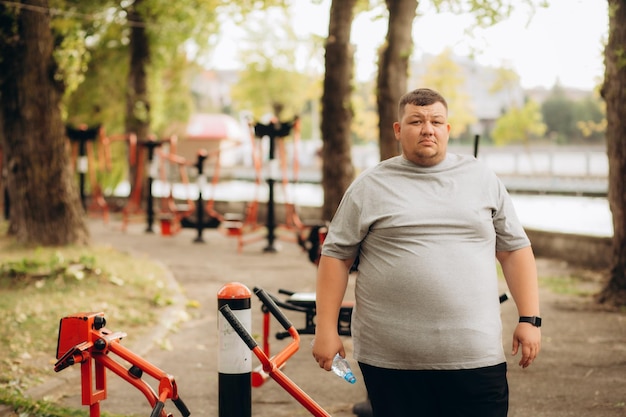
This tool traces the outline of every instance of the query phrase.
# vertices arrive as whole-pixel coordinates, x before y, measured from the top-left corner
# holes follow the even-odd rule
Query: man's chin
[[[413,155],[413,156],[410,160],[416,164],[420,166],[427,167],[434,166],[438,164],[443,161],[444,157],[439,153],[433,150],[433,152],[421,152]]]

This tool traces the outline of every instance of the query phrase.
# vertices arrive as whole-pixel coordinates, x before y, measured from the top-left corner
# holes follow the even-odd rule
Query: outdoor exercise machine
[[[223,287],[218,294],[218,309],[225,321],[220,321],[220,352],[223,356],[228,352],[235,352],[235,356],[231,356],[224,361],[221,357],[219,366],[220,372],[220,402],[219,417],[251,417],[250,380],[250,372],[251,364],[249,358],[240,351],[241,343],[234,345],[231,335],[238,337],[243,341],[249,352],[254,353],[261,363],[262,371],[274,380],[305,408],[313,415],[319,417],[331,417],[328,413],[280,370],[286,362],[299,348],[300,338],[298,332],[274,302],[272,298],[262,289],[255,289],[255,293],[270,313],[274,316],[293,339],[281,352],[270,358],[258,345],[250,333],[249,326],[250,292],[243,284],[231,283]],[[240,372],[234,373],[233,369]],[[256,378],[253,373],[252,379]]]
[[[154,181],[158,176],[158,163],[159,161],[155,154],[157,148],[159,148],[166,143],[170,143],[171,139],[157,140],[154,136],[150,136],[146,141],[140,141],[140,145],[146,149],[146,155],[148,167],[146,182],[146,220],[147,224],[146,229],[146,233],[154,233],[153,227],[155,218],[153,187]]]
[[[223,220],[223,216],[215,210],[213,194],[209,197],[205,204],[203,190],[208,182],[205,172],[205,162],[212,158],[216,159],[211,186],[214,191],[219,179],[220,160],[220,154],[219,150],[210,153],[203,149],[198,149],[196,162],[192,164],[183,157],[175,154],[175,141],[170,146],[170,153],[159,152],[161,162],[160,167],[162,184],[170,183],[169,196],[163,198],[160,216],[162,235],[170,235],[176,233],[182,228],[191,228],[196,229],[197,235],[193,242],[204,243],[203,230],[209,228],[217,228]],[[173,184],[167,177],[165,165],[177,167],[178,175],[183,185],[189,193],[189,176],[187,172],[187,168],[194,168],[197,175],[197,184],[198,196],[195,202],[187,195],[186,204],[178,205],[173,194]],[[191,217],[195,213],[195,218]]]
[[[315,335],[316,295],[314,292],[298,292],[282,289],[278,289],[279,294],[286,296],[286,298],[282,299],[267,292],[268,295],[276,305],[286,310],[300,312],[304,314],[304,326],[297,329],[297,332],[301,335],[305,334],[310,335]],[[340,308],[337,326],[338,334],[342,336],[351,336],[351,320],[354,303],[349,301],[344,301]],[[263,319],[263,329],[264,351],[269,355],[270,312],[263,304],[262,311],[264,315]],[[290,336],[289,332],[279,331],[274,335],[279,341]]]
[[[97,211],[101,211],[106,224],[109,219],[109,209],[103,194],[102,189],[97,180],[97,167],[107,163],[105,153],[105,149],[108,145],[108,141],[103,127],[99,125],[92,127],[82,125],[77,128],[66,126],[66,135],[70,142],[71,152],[71,162],[79,176],[79,187],[81,202],[84,210],[91,212]],[[88,207],[87,202],[86,183],[88,177],[91,194],[91,203]],[[94,150],[95,145],[98,156],[97,159]]]
[[[195,206],[196,210],[195,216],[195,220],[192,220],[188,217],[183,218],[181,222],[182,227],[191,228],[195,228],[197,232],[196,238],[194,240],[195,243],[204,243],[203,234],[203,230],[207,228],[216,228],[220,225],[222,218],[212,208],[212,202],[210,199],[205,207],[203,196],[203,189],[206,183],[206,177],[204,171],[204,162],[209,157],[209,153],[204,149],[199,149],[197,156],[197,160],[195,166],[197,172],[198,196]],[[219,161],[219,152],[217,158]],[[207,215],[205,221],[205,213]]]
[[[238,237],[238,252],[242,251],[244,245],[261,240],[266,238],[267,244],[262,251],[267,252],[277,252],[276,240],[281,239],[304,246],[306,235],[312,226],[303,222],[298,215],[294,201],[290,197],[290,182],[298,182],[299,163],[298,158],[298,151],[300,132],[300,119],[296,116],[292,121],[280,122],[277,118],[267,124],[250,122],[252,147],[252,156],[255,172],[256,191],[254,200],[247,205],[243,216],[227,212],[224,216],[224,226],[229,236]],[[262,159],[258,145],[254,138],[261,140],[269,138],[268,166],[265,173],[268,186],[268,196],[265,227],[266,233],[263,237],[257,234],[246,237],[262,227],[257,221],[258,211],[258,191],[262,178]],[[284,224],[276,221],[276,211],[275,184],[282,178],[281,182],[283,190],[285,219]],[[292,177],[290,181],[288,173],[287,153],[284,139],[292,133],[294,142],[293,151]],[[281,229],[288,230],[288,234],[278,234]],[[317,225],[319,221],[313,223]]]
[[[189,193],[189,178],[187,170],[188,162],[184,157],[176,154],[176,137],[172,137],[172,141],[170,142],[169,153],[161,149],[157,150],[160,161],[159,168],[159,177],[162,185],[168,184],[168,195],[161,198],[161,210],[159,216],[162,235],[167,236],[178,233],[182,227],[180,222],[195,211],[195,205]],[[175,181],[180,183],[187,191],[186,199],[185,203],[177,203],[174,194]]]
[[[190,412],[178,395],[176,382],[173,377],[121,345],[120,340],[127,335],[122,332],[111,332],[106,327],[106,321],[102,312],[92,312],[88,313],[79,313],[62,318],[60,322],[56,358],[58,359],[54,366],[55,373],[75,364],[81,364],[81,392],[82,404],[89,406],[90,417],[100,417],[100,401],[107,399],[107,390],[106,367],[128,382],[144,394],[152,408],[151,417],[171,417],[165,410],[165,401],[170,398],[183,417],[189,416]],[[158,393],[146,382],[142,379],[144,372],[158,381]],[[127,369],[110,357],[111,352],[132,365]]]
[[[139,146],[137,135],[133,133],[117,135],[110,140],[115,141],[125,141],[127,144],[128,164],[130,189],[129,196],[122,210],[122,231],[126,231],[128,224],[131,220],[131,216],[143,215],[143,211],[141,207],[141,203],[143,183],[144,160],[140,156],[142,153]]]
[[[146,233],[154,233],[153,227],[155,218],[154,201],[152,186],[158,175],[158,160],[155,158],[156,150],[165,144],[169,143],[172,138],[158,139],[151,134],[146,140],[139,140],[136,135],[131,133],[129,134],[118,135],[114,140],[125,140],[128,144],[128,158],[129,164],[130,192],[128,200],[122,210],[122,231],[126,231],[132,216],[138,216],[145,217],[146,221]],[[145,187],[145,211],[142,207],[141,201],[144,196],[144,181],[146,182]],[[146,163],[148,168],[146,173]]]
[[[264,238],[255,234],[251,237],[246,236],[253,233],[262,227],[258,222],[259,193],[262,181],[262,159],[260,145],[255,139],[254,128],[253,123],[248,124],[250,131],[251,153],[255,177],[254,197],[245,206],[243,215],[236,213],[224,213],[223,229],[228,237],[235,237],[237,240],[237,249],[240,254],[245,244],[255,242]]]
[[[283,138],[289,135],[291,131],[299,120],[297,116],[292,122],[281,122],[277,119],[272,123],[267,124],[257,123],[254,126],[255,136],[259,138],[269,137],[269,174],[267,179],[268,187],[268,196],[266,222],[267,232],[267,245],[263,250],[266,252],[276,252],[275,239],[276,220],[275,219],[275,206],[274,187],[278,173],[275,156],[276,142],[278,138]]]

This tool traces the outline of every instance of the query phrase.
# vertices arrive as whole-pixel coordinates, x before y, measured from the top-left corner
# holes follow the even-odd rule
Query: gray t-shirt
[[[507,191],[496,175],[473,157],[448,154],[445,160],[433,167],[420,167],[400,156],[389,159],[366,171],[355,180],[346,192],[330,226],[322,251],[323,255],[345,260],[359,255],[359,271],[356,281],[352,328],[355,360],[374,366],[393,369],[470,369],[495,365],[505,361],[503,349],[495,252],[516,250],[531,245],[517,217]]]

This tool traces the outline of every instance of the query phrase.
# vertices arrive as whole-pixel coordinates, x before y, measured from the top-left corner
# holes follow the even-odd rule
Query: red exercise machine
[[[60,323],[56,358],[58,359],[54,367],[55,373],[77,363],[81,363],[81,376],[82,404],[90,407],[90,417],[100,417],[100,401],[107,399],[107,389],[105,368],[109,369],[132,385],[144,394],[153,409],[150,417],[172,417],[164,409],[166,399],[171,399],[181,413],[183,417],[187,417],[191,414],[178,395],[177,388],[174,378],[122,346],[119,342],[127,334],[122,332],[111,332],[105,328],[106,321],[102,312],[80,313],[60,319]],[[147,383],[142,378],[144,372],[159,381],[158,393]],[[110,357],[108,353],[115,353],[122,359],[133,365],[126,369]]]

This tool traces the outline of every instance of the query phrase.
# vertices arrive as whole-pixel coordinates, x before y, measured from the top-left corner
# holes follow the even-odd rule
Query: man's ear
[[[395,139],[399,141],[400,137],[401,126],[399,122],[394,122],[393,124],[393,128],[395,136]]]

